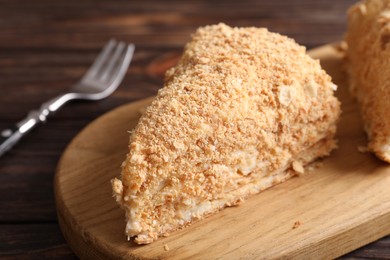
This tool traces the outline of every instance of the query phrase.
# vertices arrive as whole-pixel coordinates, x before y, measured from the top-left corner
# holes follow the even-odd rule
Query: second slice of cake
[[[167,72],[164,88],[160,90],[156,98],[143,114],[130,136],[129,153],[123,165],[121,180],[116,179],[112,181],[114,193],[118,202],[126,212],[126,234],[140,244],[151,243],[159,237],[228,206],[234,205],[249,195],[254,194],[304,171],[303,166],[319,157],[328,155],[335,146],[333,138],[336,130],[336,123],[340,113],[339,101],[333,95],[335,86],[318,62],[307,55],[304,48],[288,38],[261,28],[232,28],[223,24],[199,28],[186,47],[178,65]]]
[[[358,102],[366,133],[368,137],[368,150],[374,152],[378,158],[390,163],[390,71],[390,0],[371,0],[367,1],[360,1],[350,8],[348,14],[348,31],[346,35],[346,41],[348,45],[347,56],[347,69],[349,76],[351,93],[355,96]]]

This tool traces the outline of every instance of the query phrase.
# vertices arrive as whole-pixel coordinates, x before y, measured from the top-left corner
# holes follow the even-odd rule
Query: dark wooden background
[[[162,85],[162,76],[166,68],[172,66],[192,33],[199,26],[221,22],[236,26],[262,26],[292,37],[309,48],[341,40],[346,27],[346,10],[355,0],[273,0],[167,1],[149,0],[127,1],[37,0],[33,1],[11,0],[0,0],[0,130],[23,118],[29,110],[39,107],[41,103],[61,93],[81,77],[103,45],[111,38],[136,43],[136,54],[122,86],[110,97],[100,102],[73,102],[28,135],[11,151],[0,159],[0,259],[7,259],[71,259],[76,258],[64,240],[58,226],[53,191],[53,178],[58,160],[66,146],[79,131],[94,119],[117,106],[153,95]],[[390,259],[390,236],[342,257],[346,259],[364,258]]]

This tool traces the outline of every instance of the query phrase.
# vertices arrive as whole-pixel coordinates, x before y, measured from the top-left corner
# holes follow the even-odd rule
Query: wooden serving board
[[[64,235],[70,246],[79,257],[93,259],[121,258],[126,259],[181,259],[185,258],[198,259],[249,259],[292,258],[307,259],[334,258],[382,237],[390,233],[390,166],[380,161],[370,154],[358,152],[357,147],[366,143],[356,105],[348,94],[345,75],[342,69],[342,53],[335,47],[329,45],[310,51],[311,56],[320,59],[323,66],[332,77],[339,88],[337,95],[342,102],[343,113],[338,128],[339,149],[333,152],[331,156],[323,160],[322,166],[303,176],[294,178],[250,198],[240,206],[228,208],[204,220],[176,232],[149,245],[140,246],[128,241],[124,235],[125,223],[124,213],[112,198],[110,180],[115,177],[119,176],[121,164],[127,152],[128,138],[127,130],[131,130],[135,126],[140,115],[140,109],[150,103],[151,99],[144,100],[120,107],[102,116],[90,124],[73,140],[64,153],[59,164],[55,180],[55,189],[58,217]]]

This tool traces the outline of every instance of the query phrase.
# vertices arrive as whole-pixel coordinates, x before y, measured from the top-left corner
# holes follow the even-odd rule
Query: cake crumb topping
[[[130,135],[129,152],[122,168],[122,181],[112,180],[114,195],[125,210],[127,219],[126,234],[133,237],[137,244],[151,243],[159,237],[199,220],[227,206],[237,205],[247,197],[304,172],[303,166],[319,157],[328,155],[336,146],[333,139],[340,110],[339,102],[333,95],[331,79],[320,66],[319,61],[308,57],[304,48],[291,39],[263,28],[233,28],[223,24],[199,28],[192,37],[177,65],[167,71],[164,87],[160,89],[156,98],[143,112],[138,124]]]

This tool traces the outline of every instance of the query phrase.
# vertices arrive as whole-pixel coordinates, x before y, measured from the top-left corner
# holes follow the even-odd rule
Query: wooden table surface
[[[61,93],[81,77],[103,45],[111,38],[136,43],[135,57],[122,85],[111,97],[99,102],[73,102],[49,119],[47,123],[34,130],[13,149],[0,159],[0,259],[72,259],[76,258],[64,240],[58,225],[53,194],[53,179],[57,163],[64,149],[76,134],[91,121],[106,112],[123,104],[154,95],[161,86],[164,71],[175,63],[191,33],[199,26],[221,22],[236,26],[262,26],[294,38],[300,43],[310,48],[342,39],[346,26],[346,10],[353,0],[267,0],[169,1],[147,0],[140,1],[44,0],[29,1],[13,0],[0,0],[0,130],[23,118],[29,110],[38,108],[41,103]],[[342,259],[390,259],[390,235],[346,255]]]

